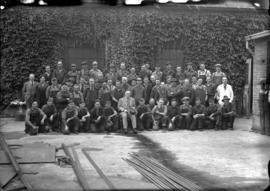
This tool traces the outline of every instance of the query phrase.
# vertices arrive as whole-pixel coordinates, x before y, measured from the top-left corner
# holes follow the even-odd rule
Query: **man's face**
[[[72,65],[71,68],[72,71],[76,71],[76,65]]]
[[[102,85],[103,88],[106,88],[107,86],[106,82],[105,81]]]
[[[155,82],[155,76],[151,76],[150,79],[152,82]]]
[[[85,107],[85,103],[83,102],[81,103],[80,104],[80,108],[84,108]]]
[[[181,67],[177,67],[176,70],[177,72],[181,72]]]
[[[154,105],[155,104],[155,100],[152,98],[149,100],[149,104]]]
[[[75,92],[78,92],[79,90],[79,86],[75,85],[73,89],[74,89]]]
[[[227,78],[223,77],[225,78],[222,78],[222,80],[223,84],[227,84]]]
[[[205,65],[203,64],[201,64],[200,67],[201,70],[204,70],[205,69]]]
[[[75,106],[74,102],[70,102],[69,105],[71,107]]]
[[[125,84],[127,83],[127,78],[122,78],[122,83]]]
[[[184,100],[183,102],[186,106],[187,104],[188,106],[189,102],[188,100]]]
[[[160,80],[156,80],[156,85],[160,85]]]
[[[216,67],[216,71],[219,72],[221,71],[221,69],[218,65],[218,67]]]
[[[168,66],[167,64],[167,70],[171,70],[172,68],[173,67],[169,64]]]
[[[197,81],[196,77],[194,75],[192,78],[192,83],[196,83]]]
[[[53,100],[51,99],[50,98],[47,102],[48,105],[52,105],[53,104]]]
[[[210,100],[212,101],[209,101],[209,105],[212,106],[214,105],[214,101]]]
[[[141,100],[139,102],[140,105],[144,105],[145,103],[145,101]]]
[[[105,107],[111,107],[111,103],[110,102],[106,102],[105,105]]]
[[[191,70],[192,69],[192,65],[188,64],[190,65],[187,65],[187,69]]]
[[[33,109],[34,108],[37,108],[38,106],[38,102],[36,101],[35,100],[32,104]]]
[[[128,99],[130,96],[130,91],[127,91],[125,94],[125,95]]]
[[[177,104],[177,102],[175,101],[173,101],[171,102],[172,106],[176,106]]]
[[[132,86],[135,86],[136,84],[136,80],[132,80],[131,83]]]
[[[109,80],[107,81],[108,85],[112,85],[112,80]]]
[[[156,72],[157,71],[160,71],[160,67],[155,67]]]
[[[94,85],[94,79],[89,79],[89,85]]]
[[[199,81],[198,82],[197,81],[198,85],[201,85],[203,81],[202,80],[201,78],[197,80]]]
[[[202,104],[200,103],[202,102],[198,99],[199,100],[196,100],[195,104],[198,105]]]
[[[30,81],[34,81],[35,76],[32,74],[30,74],[29,77]]]
[[[98,65],[98,64],[95,60],[92,64],[93,69],[97,69]]]
[[[63,65],[62,62],[59,61],[57,64],[57,67],[60,69],[62,69]]]
[[[229,100],[227,99],[225,99],[224,102],[225,105],[228,105],[229,104]]]
[[[207,77],[206,80],[207,83],[210,83],[211,82],[211,78],[209,77]]]
[[[46,72],[50,72],[50,66],[46,66],[45,69]]]
[[[43,75],[40,79],[41,84],[42,83],[45,82],[45,77]]]
[[[190,81],[189,83],[189,79],[185,79],[184,81],[184,85],[187,85],[185,86],[189,85]]]
[[[96,102],[95,104],[95,108],[100,108],[100,102]]]
[[[120,69],[124,70],[126,67],[125,68],[125,63],[121,63],[120,65]]]
[[[135,68],[131,68],[130,71],[130,72],[134,74],[136,72]]]
[[[148,78],[144,78],[144,83],[148,83],[149,81],[149,79]]]
[[[142,84],[142,80],[140,79],[138,79],[137,82],[137,84],[140,84],[138,85]]]
[[[161,98],[161,101],[160,99],[158,103],[161,107],[164,103],[164,102]]]
[[[116,87],[120,88],[118,87],[121,87],[121,83],[119,82],[120,81],[116,82],[115,86],[116,84]]]

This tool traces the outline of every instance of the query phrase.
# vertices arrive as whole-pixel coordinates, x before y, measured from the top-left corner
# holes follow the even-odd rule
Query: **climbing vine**
[[[1,49],[1,94],[0,103],[6,105],[13,99],[19,97],[23,83],[27,80],[29,73],[34,72],[39,76],[42,72],[45,64],[54,67],[56,60],[63,58],[64,47],[58,37],[77,39],[82,42],[86,42],[94,46],[98,43],[106,44],[106,64],[112,63],[117,64],[122,61],[137,67],[145,63],[155,65],[155,58],[158,49],[171,42],[177,42],[183,51],[184,63],[192,62],[197,70],[199,61],[205,61],[207,67],[213,70],[216,63],[221,63],[223,69],[228,75],[229,81],[233,85],[237,99],[241,101],[244,85],[246,81],[246,73],[247,67],[245,63],[246,58],[250,57],[245,48],[245,36],[267,29],[269,17],[265,14],[254,12],[203,12],[193,12],[183,11],[172,14],[154,9],[149,10],[126,8],[113,8],[89,9],[83,7],[49,7],[45,8],[29,7],[17,7],[6,10],[0,15]]]

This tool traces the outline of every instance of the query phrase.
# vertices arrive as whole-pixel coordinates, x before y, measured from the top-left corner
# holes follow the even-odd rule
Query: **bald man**
[[[27,108],[31,108],[32,102],[33,102],[36,95],[37,85],[38,87],[38,82],[35,81],[35,76],[34,74],[30,74],[29,77],[29,81],[25,82],[22,90],[22,94],[24,99],[26,103]]]

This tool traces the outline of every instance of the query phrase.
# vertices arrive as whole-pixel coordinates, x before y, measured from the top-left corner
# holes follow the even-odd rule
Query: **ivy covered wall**
[[[114,8],[108,7],[97,9],[90,9],[83,7],[51,7],[43,8],[31,7],[16,7],[7,10],[0,14],[1,46],[1,93],[0,104],[7,104],[13,99],[19,96],[24,81],[26,81],[30,72],[40,74],[47,63],[54,66],[57,60],[63,57],[63,45],[58,37],[71,38],[94,45],[98,43],[104,43],[106,50],[106,64],[113,63],[118,64],[122,61],[137,67],[145,63],[149,63],[154,67],[156,53],[163,45],[177,41],[183,51],[184,63],[192,61],[197,69],[199,61],[205,61],[207,67],[213,70],[216,63],[222,63],[224,71],[228,74],[229,82],[233,85],[238,103],[241,101],[247,73],[246,58],[250,57],[245,48],[244,36],[269,29],[269,18],[266,14],[258,13],[254,11],[237,12],[201,11],[176,11],[172,12],[150,8]]]

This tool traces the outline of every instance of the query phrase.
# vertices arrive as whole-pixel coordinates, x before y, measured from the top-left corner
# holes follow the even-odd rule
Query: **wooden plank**
[[[3,187],[8,184],[9,181],[16,176],[16,173],[14,169],[11,165],[1,165],[0,168],[0,185]]]
[[[14,169],[21,180],[28,191],[32,191],[33,189],[31,185],[28,181],[23,174],[21,169],[18,163],[14,157],[7,144],[5,140],[1,134],[0,135],[0,142],[1,146],[4,150],[8,156],[11,162],[13,167],[14,167]]]
[[[96,170],[100,176],[105,182],[109,187],[112,190],[116,190],[116,188],[113,184],[102,171],[91,157],[89,154],[88,152],[87,154],[87,149],[85,148],[83,149],[82,150],[82,151],[89,161],[93,166]]]
[[[16,157],[18,163],[22,164],[33,163],[51,163],[55,162],[55,147],[51,146],[50,147],[44,146],[46,147],[19,147],[15,149],[11,149],[12,154]],[[5,152],[0,150],[0,164],[10,164],[10,161],[8,157],[5,153]]]

